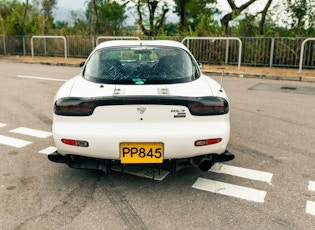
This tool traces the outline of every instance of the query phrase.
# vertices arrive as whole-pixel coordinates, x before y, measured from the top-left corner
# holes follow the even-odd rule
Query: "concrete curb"
[[[254,74],[247,74],[233,73],[225,72],[224,75],[225,76],[243,78],[256,78],[274,80],[282,80],[291,81],[310,82],[314,82],[315,84],[315,77],[311,77],[295,76],[276,76],[272,75]],[[211,76],[221,76],[222,73],[218,72],[206,71],[201,71],[205,74]]]
[[[59,66],[64,66],[75,67],[79,67],[81,66],[77,63],[70,63],[54,62],[41,62],[43,61],[35,62],[31,62],[23,61],[20,63],[31,64],[40,64],[44,65]]]

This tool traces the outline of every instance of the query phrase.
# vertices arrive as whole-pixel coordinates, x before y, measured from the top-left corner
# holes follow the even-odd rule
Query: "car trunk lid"
[[[80,77],[78,77],[74,83],[71,92],[70,97],[95,97],[118,96],[146,96],[144,95],[152,96],[187,96],[192,97],[209,96],[213,95],[210,87],[206,79],[202,78],[196,80],[188,83],[173,84],[161,85],[126,85],[104,84],[94,83],[88,81]]]

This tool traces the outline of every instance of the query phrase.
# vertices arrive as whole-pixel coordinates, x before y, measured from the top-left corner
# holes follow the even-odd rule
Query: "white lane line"
[[[52,133],[50,132],[42,131],[34,129],[24,128],[26,127],[21,127],[16,129],[10,130],[10,132],[26,135],[32,136],[40,138],[46,138],[52,135]]]
[[[196,182],[194,183],[193,188],[206,191],[224,195],[230,196],[247,200],[256,202],[263,203],[267,192],[259,190],[240,186],[235,185],[207,179],[202,178],[198,178]]]
[[[311,191],[315,191],[315,182],[314,181],[310,181],[309,184],[308,189]]]
[[[311,201],[307,201],[306,209],[306,213],[313,215],[315,215],[315,202]]]
[[[4,127],[8,124],[1,123],[0,122],[0,127]]]
[[[0,135],[0,144],[1,144],[7,145],[19,148],[21,148],[32,143],[32,142],[27,141],[23,140],[10,137]]]
[[[256,180],[269,183],[270,185],[273,175],[272,173],[264,172],[256,170],[249,169],[233,166],[217,163],[209,170],[212,172],[226,174],[249,179]]]
[[[43,80],[54,81],[58,81],[64,82],[68,81],[64,79],[50,78],[38,77],[32,76],[16,75],[16,77],[21,78],[30,79]]]
[[[57,149],[56,147],[50,146],[51,147],[47,147],[47,148],[40,151],[39,152],[39,153],[47,155],[54,153]]]

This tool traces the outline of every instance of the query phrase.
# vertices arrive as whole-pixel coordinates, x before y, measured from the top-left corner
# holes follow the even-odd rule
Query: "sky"
[[[86,1],[88,0],[58,0],[57,6],[59,7],[66,8],[73,10],[84,10],[86,7]],[[250,7],[250,10],[255,12],[262,9],[265,5],[267,1],[268,0],[258,0],[254,5]],[[219,10],[220,9],[224,11],[230,11],[230,8],[226,0],[219,0],[218,3]],[[236,5],[240,5],[249,0],[236,0]]]
[[[85,10],[86,6],[85,2],[87,1],[85,0],[58,0],[57,6],[58,8],[60,7],[65,8],[76,11],[77,10]]]

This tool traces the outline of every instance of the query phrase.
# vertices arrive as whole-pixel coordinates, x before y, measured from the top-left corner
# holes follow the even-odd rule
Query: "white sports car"
[[[82,66],[81,74],[69,80],[60,88],[55,97],[54,104],[53,127],[53,137],[57,151],[48,156],[52,162],[65,163],[72,168],[102,169],[107,171],[110,166],[116,164],[124,165],[131,164],[174,165],[188,163],[197,166],[202,170],[209,170],[214,163],[232,160],[235,156],[226,150],[230,134],[229,105],[227,96],[221,86],[214,80],[202,74],[196,61],[191,53],[182,43],[171,41],[119,41],[104,42],[96,47]]]

